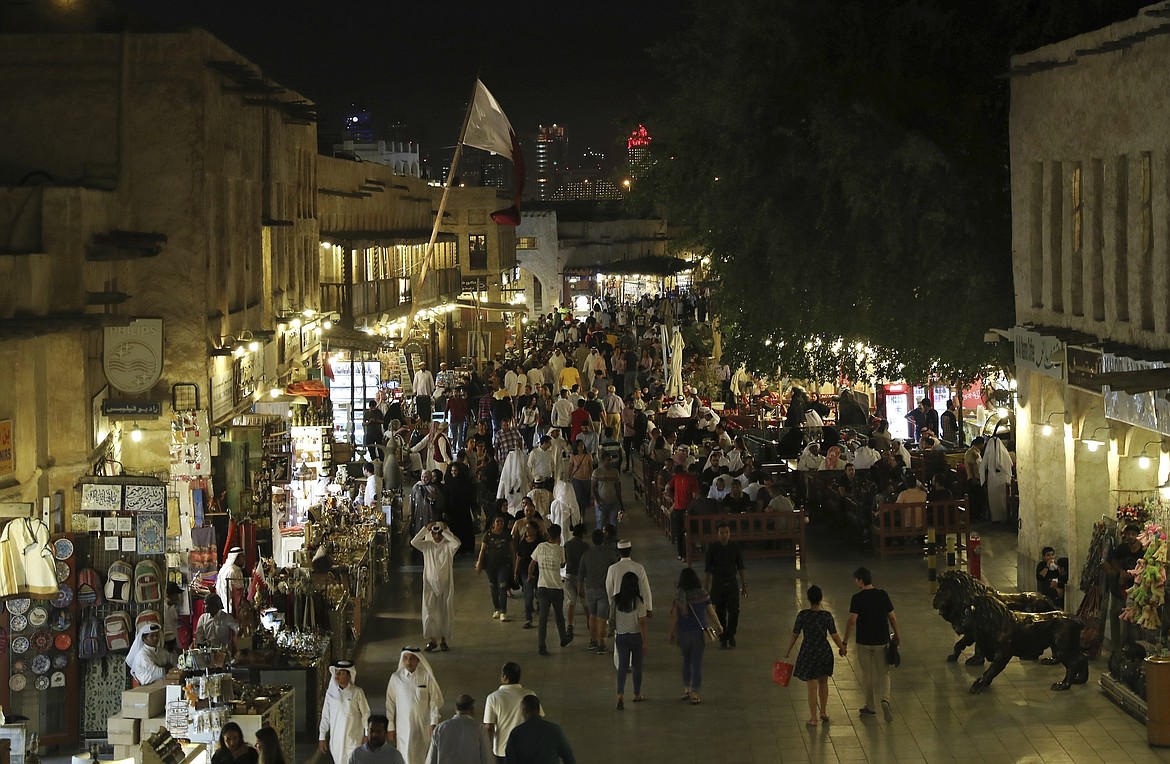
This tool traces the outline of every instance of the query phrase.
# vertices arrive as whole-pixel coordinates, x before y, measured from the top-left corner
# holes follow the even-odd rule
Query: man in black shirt
[[[730,492],[722,501],[722,507],[724,511],[730,514],[736,514],[751,511],[752,507],[752,503],[750,497],[744,492],[742,483],[736,478],[730,478]]]
[[[890,704],[890,682],[886,651],[892,628],[894,644],[900,643],[900,633],[891,600],[884,590],[876,589],[872,584],[872,575],[868,568],[860,567],[853,572],[855,585],[860,589],[851,599],[850,615],[840,653],[842,657],[846,656],[849,639],[856,628],[862,688],[866,699],[866,705],[859,710],[861,716],[875,716],[876,700],[880,699],[886,720],[892,720],[892,712]]]
[[[1112,650],[1116,651],[1131,640],[1131,630],[1129,621],[1120,621],[1119,616],[1125,605],[1127,590],[1132,586],[1133,578],[1129,571],[1136,568],[1137,560],[1145,553],[1138,538],[1140,531],[1139,525],[1131,523],[1126,525],[1122,533],[1122,543],[1113,549],[1104,563],[1107,591],[1110,595],[1109,616],[1110,642]]]
[[[722,648],[734,648],[740,609],[740,595],[747,596],[742,553],[737,544],[730,540],[730,527],[725,521],[717,524],[717,542],[709,545],[705,557],[705,575],[704,588],[710,593],[711,601],[724,628],[719,640]]]

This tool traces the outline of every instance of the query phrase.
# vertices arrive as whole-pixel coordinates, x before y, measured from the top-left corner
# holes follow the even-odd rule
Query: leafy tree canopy
[[[889,378],[973,378],[994,359],[983,333],[1013,323],[1007,116],[1009,55],[1130,17],[1145,3],[1128,0],[988,0],[976,4],[918,0],[729,0],[695,5],[691,29],[655,51],[676,85],[653,120],[654,150],[639,193],[668,205],[671,219],[688,227],[688,244],[711,252],[718,288],[724,352],[757,371],[783,367],[787,373],[827,380],[870,373]]]

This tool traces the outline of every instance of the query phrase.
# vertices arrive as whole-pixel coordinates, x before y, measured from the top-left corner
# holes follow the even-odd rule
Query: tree
[[[727,353],[754,369],[771,370],[779,362],[790,374],[816,376],[833,370],[912,379],[974,377],[994,358],[983,333],[1013,324],[1007,119],[1009,55],[1131,15],[1141,3],[1123,1],[938,3],[927,0],[731,0],[719,6],[697,5],[691,29],[656,52],[676,85],[656,119],[652,164],[640,192],[667,203],[672,220],[689,226],[689,245],[710,249],[720,284],[718,296]]]

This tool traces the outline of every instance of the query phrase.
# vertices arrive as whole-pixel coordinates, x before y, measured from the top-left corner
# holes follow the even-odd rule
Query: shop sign
[[[256,389],[256,356],[252,353],[246,353],[234,362],[235,380],[234,404],[238,404],[252,397]]]
[[[233,373],[233,369],[229,369],[226,373],[214,376],[211,381],[211,410],[215,418],[221,418],[234,409],[234,397],[235,385]]]
[[[1133,394],[1113,390],[1107,386],[1103,388],[1105,417],[1166,435],[1170,435],[1170,400],[1166,399],[1169,393],[1166,389]],[[1106,354],[1102,354],[1101,359],[1103,373],[1150,370],[1168,368],[1164,362],[1153,362]]]
[[[125,393],[136,394],[149,391],[160,378],[163,365],[163,319],[135,319],[126,326],[109,326],[104,329],[103,364],[104,375],[112,387]]]
[[[102,401],[101,406],[102,413],[107,416],[159,417],[162,413],[162,401],[114,401],[106,399]]]
[[[1054,379],[1063,380],[1065,367],[1065,344],[1057,338],[1045,335],[1020,327],[1014,327],[1010,334],[1013,344],[1017,372],[1028,371],[1039,373]]]
[[[1102,370],[1102,363],[1103,355],[1101,350],[1070,345],[1066,349],[1067,381],[1068,386],[1097,395],[1102,395],[1102,386],[1097,379]]]
[[[13,437],[13,425],[12,420],[0,420],[0,475],[9,475],[15,473],[15,461]]]
[[[286,363],[294,361],[299,361],[302,355],[302,351],[301,334],[299,329],[289,329],[283,334],[284,350],[284,359]]]

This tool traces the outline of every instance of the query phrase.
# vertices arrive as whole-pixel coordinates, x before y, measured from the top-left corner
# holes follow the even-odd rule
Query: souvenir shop
[[[1111,628],[1102,560],[1108,559],[1113,550],[1124,543],[1122,535],[1125,525],[1134,524],[1141,529],[1137,540],[1141,547],[1133,573],[1132,585],[1125,592],[1125,602],[1117,629],[1121,644],[1111,652],[1107,669],[1100,679],[1100,685],[1107,697],[1142,721],[1147,721],[1151,711],[1148,701],[1152,683],[1159,684],[1163,706],[1170,691],[1170,653],[1166,605],[1166,589],[1168,554],[1167,530],[1170,526],[1170,505],[1158,491],[1127,495],[1113,516],[1105,516],[1096,524],[1079,582],[1085,597],[1078,612],[1085,624],[1083,643],[1092,658]],[[1163,739],[1157,745],[1170,745],[1163,731]],[[1162,728],[1170,720],[1161,718]]]

